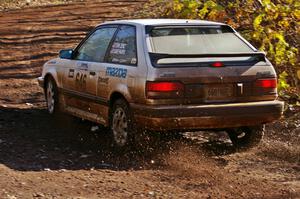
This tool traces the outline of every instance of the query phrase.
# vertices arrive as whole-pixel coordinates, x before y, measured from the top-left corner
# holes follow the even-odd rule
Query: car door
[[[73,60],[69,61],[71,62],[70,67],[66,68],[63,83],[64,90],[68,93],[65,98],[66,105],[69,106],[81,109],[85,111],[91,111],[91,103],[95,98],[97,90],[97,73],[95,69],[103,61],[108,47],[114,35],[117,28],[116,26],[107,26],[103,27],[99,27],[88,36],[74,51]]]
[[[136,27],[129,25],[120,25],[120,26],[113,40],[109,49],[108,49],[105,66],[100,69],[99,73],[97,91],[97,96],[105,98],[109,95],[112,89],[118,87],[117,85],[124,85],[127,87],[132,87],[130,79],[133,80],[135,77],[137,80],[139,71],[137,71],[137,56],[136,33]]]

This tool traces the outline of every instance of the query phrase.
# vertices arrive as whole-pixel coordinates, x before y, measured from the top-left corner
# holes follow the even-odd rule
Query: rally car
[[[283,110],[283,102],[277,101],[277,82],[275,70],[264,53],[257,50],[231,27],[225,24],[198,20],[145,19],[143,20],[121,20],[103,23],[94,28],[80,43],[76,48],[72,49],[61,50],[58,58],[53,59],[44,64],[42,75],[38,79],[40,85],[45,91],[48,112],[54,116],[59,112],[66,112],[75,116],[109,127],[113,142],[116,147],[124,147],[136,142],[135,137],[143,132],[177,132],[198,131],[202,129],[227,131],[232,142],[236,146],[254,146],[262,139],[264,132],[264,124],[271,122],[281,117]]]

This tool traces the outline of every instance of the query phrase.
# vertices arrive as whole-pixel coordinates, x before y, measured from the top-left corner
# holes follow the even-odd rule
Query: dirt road
[[[118,19],[139,8],[145,1],[141,0],[125,1],[112,1],[105,0],[101,2],[87,1],[65,5],[45,6],[12,11],[0,12],[0,160],[0,198],[162,198],[300,198],[300,114],[296,114],[285,120],[268,125],[265,139],[259,147],[246,152],[235,152],[226,136],[222,131],[214,136],[207,132],[195,134],[187,133],[183,139],[162,140],[144,149],[143,153],[131,153],[123,157],[111,151],[107,145],[106,131],[101,129],[96,132],[90,130],[93,124],[68,117],[62,118],[60,122],[55,121],[47,115],[42,91],[38,86],[35,78],[40,74],[42,63],[55,56],[60,49],[72,47],[95,25],[106,20]]]

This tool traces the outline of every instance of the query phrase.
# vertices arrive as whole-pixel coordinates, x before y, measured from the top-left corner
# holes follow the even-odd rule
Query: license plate
[[[205,88],[205,92],[206,100],[231,100],[233,96],[233,86],[231,85],[217,85],[215,86],[209,86]]]

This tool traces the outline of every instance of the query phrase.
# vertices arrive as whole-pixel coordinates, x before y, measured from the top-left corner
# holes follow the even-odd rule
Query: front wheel
[[[56,84],[54,80],[50,77],[49,77],[46,83],[45,88],[45,94],[47,106],[48,113],[52,115],[56,114],[58,111],[58,92]]]
[[[238,148],[239,149],[248,149],[257,146],[263,138],[265,129],[265,126],[263,125],[258,125],[260,126],[244,127],[226,130],[232,143],[234,147]]]

